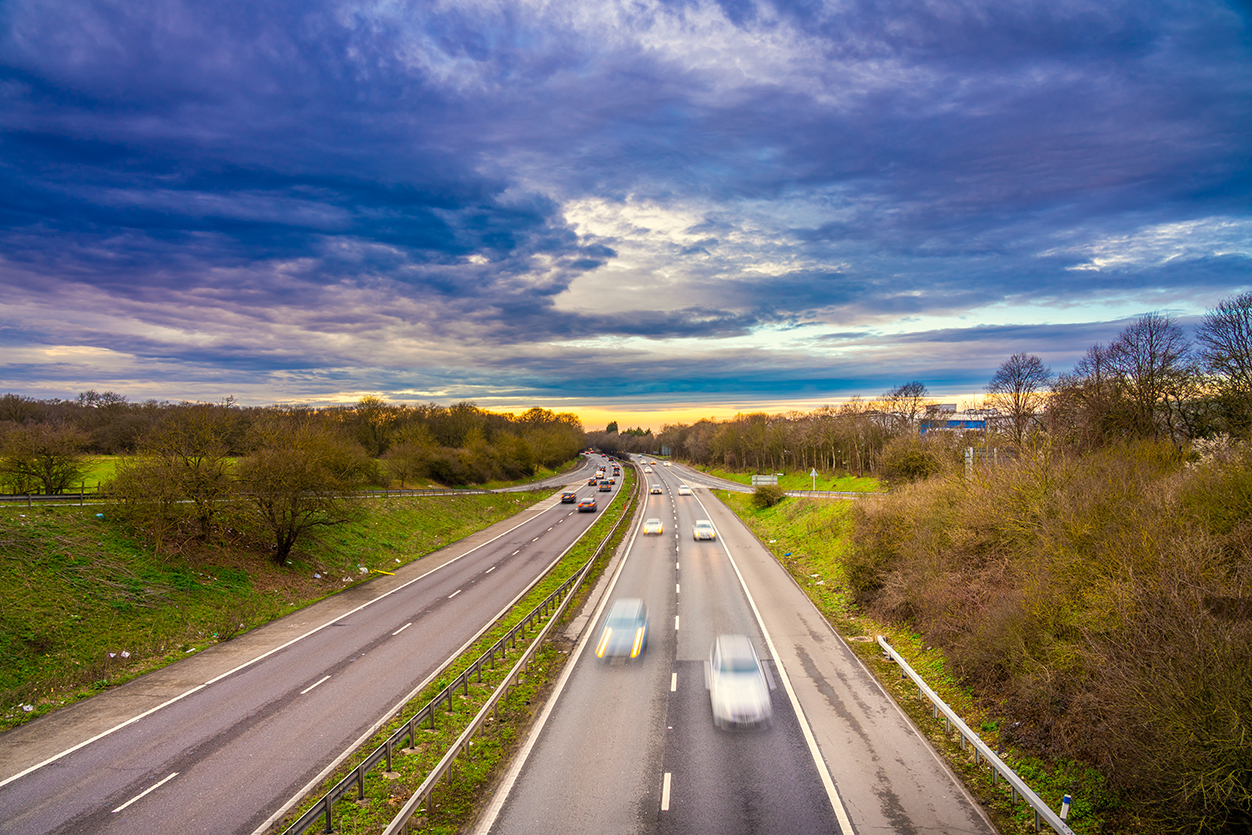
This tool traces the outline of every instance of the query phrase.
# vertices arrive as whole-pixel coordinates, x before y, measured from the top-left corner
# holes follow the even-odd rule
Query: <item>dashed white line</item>
[[[678,631],[679,629],[679,617],[677,614],[675,617],[675,630]]]
[[[461,593],[462,589],[458,589],[458,590],[449,595],[448,599],[452,599],[453,598]]]
[[[409,622],[392,633],[392,637],[399,634],[412,625],[412,622]]]
[[[520,549],[513,551],[511,555],[517,555],[519,552],[520,554]]]
[[[313,689],[323,683],[331,677],[329,674],[300,692],[300,695],[305,695]]]
[[[671,683],[670,692],[676,692],[677,680],[677,673],[675,672],[671,674]]]
[[[496,565],[495,567],[494,565],[488,569],[485,573],[490,573],[496,569]]]
[[[668,811],[670,802],[671,772],[665,772],[663,781],[661,805],[661,811]]]
[[[676,594],[680,594],[680,584],[676,583]]]
[[[176,771],[125,803],[114,809],[111,813],[116,813],[121,811],[161,786],[178,775]]]

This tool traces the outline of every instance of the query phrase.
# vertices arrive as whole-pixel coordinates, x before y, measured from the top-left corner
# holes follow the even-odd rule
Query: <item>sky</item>
[[[918,0],[754,2],[750,0],[452,0],[354,2],[222,0],[0,0],[0,390],[43,399],[110,390],[132,399],[331,404],[375,394],[395,403],[471,402],[516,413],[535,406],[580,414],[587,428],[649,426],[741,412],[810,409],[920,379],[938,400],[976,395],[1011,353],[1034,353],[1059,372],[1146,312],[1161,311],[1190,327],[1213,305],[1252,286],[1252,8],[1241,2]]]

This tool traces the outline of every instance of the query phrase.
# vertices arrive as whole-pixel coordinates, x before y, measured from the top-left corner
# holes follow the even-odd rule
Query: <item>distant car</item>
[[[578,512],[596,512],[596,500],[593,498],[587,498],[578,502],[577,508]]]
[[[653,470],[651,466],[647,466],[643,469],[645,473],[649,474],[653,473]]]
[[[678,490],[678,495],[683,496],[688,496],[692,495],[692,491],[690,487],[684,484],[685,485],[679,485]]]
[[[599,492],[610,492],[613,485],[607,480],[601,480],[599,483]]]
[[[567,491],[562,493],[561,498],[561,503],[573,503],[577,501],[577,494],[571,491]]]
[[[694,523],[693,530],[693,538],[696,540],[716,540],[716,533],[712,523],[708,520],[699,520]]]
[[[724,634],[717,637],[712,646],[706,674],[706,684],[709,690],[714,723],[720,728],[762,726],[770,722],[772,714],[770,690],[763,667],[749,638],[743,635]]]
[[[598,479],[593,477],[588,479],[587,484],[589,486],[596,486],[598,483]]]
[[[643,527],[643,531],[644,535],[650,535],[654,534],[659,535],[663,534],[663,526],[662,521],[658,518],[650,518],[645,520]]]
[[[646,647],[647,633],[647,608],[643,601],[635,598],[623,598],[613,603],[605,620],[600,639],[597,645],[596,656],[603,659],[617,657],[634,659],[642,655]]]
[[[621,475],[621,469],[618,467],[614,467],[613,472],[613,476],[618,477],[622,476]]]
[[[608,480],[611,485],[615,485],[616,483],[616,478],[609,478]]]
[[[662,488],[658,483],[650,485],[649,494],[662,494]]]
[[[672,466],[670,461],[666,461],[662,463],[664,467],[668,467]]]

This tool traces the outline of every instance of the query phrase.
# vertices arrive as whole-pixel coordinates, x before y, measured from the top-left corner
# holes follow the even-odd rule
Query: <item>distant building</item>
[[[1002,418],[997,409],[970,409],[958,412],[956,404],[941,403],[927,407],[926,413],[920,422],[920,434],[924,435],[928,432],[939,431],[967,431],[986,432],[989,428],[994,429]]]

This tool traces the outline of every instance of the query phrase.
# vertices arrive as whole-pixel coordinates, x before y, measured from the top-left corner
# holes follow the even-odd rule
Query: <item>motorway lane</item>
[[[694,520],[705,516],[695,498],[676,496],[677,480],[656,472],[641,476],[641,483],[664,483],[664,495],[649,495],[638,517],[660,517],[667,527],[662,537],[635,537],[604,600],[643,597],[651,613],[648,648],[639,662],[598,663],[592,650],[604,616],[602,607],[554,707],[507,796],[497,800],[477,831],[500,833],[721,833],[835,831],[832,808],[802,742],[796,716],[781,689],[774,692],[774,724],[749,734],[716,730],[704,681],[704,661],[714,637],[721,632],[743,632],[763,644],[742,589],[718,542],[693,542],[690,533]],[[671,790],[665,805],[666,775]]]
[[[650,644],[647,661],[633,679],[607,681],[585,655],[574,661],[530,752],[476,831],[500,833],[603,831],[638,833],[758,832],[953,833],[993,835],[994,829],[951,772],[786,573],[730,510],[700,489],[694,497],[676,497],[677,483],[701,483],[677,467],[656,467],[640,481],[664,483],[671,508],[665,539],[673,546],[672,607],[645,596],[653,610],[653,634],[672,628],[671,611],[680,617],[674,643]],[[797,715],[782,685],[772,691],[773,723],[766,731],[731,733],[714,730],[702,670],[714,635],[732,631],[748,634],[777,681],[792,691],[803,715]],[[639,538],[630,548],[610,597],[656,595],[638,576],[664,573],[656,557],[629,564],[650,553]],[[720,532],[718,544],[690,540],[690,522],[701,517],[712,519]],[[666,700],[665,724],[655,725],[658,683]],[[669,652],[669,682],[657,674],[657,655]],[[567,692],[579,708],[567,716]],[[615,749],[622,738],[633,740],[629,748]],[[669,539],[676,516],[679,537]],[[649,508],[641,516],[660,515]]]
[[[595,519],[553,498],[540,513],[490,542],[353,611],[343,611],[307,636],[135,722],[0,787],[0,831],[7,833],[96,832],[253,832],[362,736],[366,736],[448,658],[464,646],[554,561]],[[159,788],[134,801],[160,781]]]

